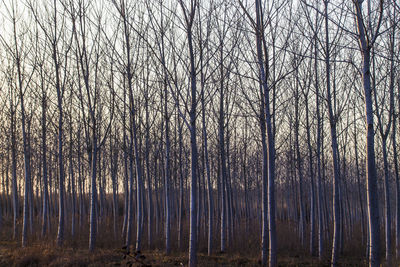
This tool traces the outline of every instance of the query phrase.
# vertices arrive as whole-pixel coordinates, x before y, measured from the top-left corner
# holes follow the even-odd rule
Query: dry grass
[[[166,256],[163,250],[146,250],[141,253],[146,257],[138,262],[132,257],[128,257],[124,260],[124,251],[121,249],[106,249],[98,248],[92,253],[83,248],[75,249],[68,247],[58,248],[52,244],[40,243],[36,243],[26,248],[19,247],[16,242],[9,241],[5,242],[0,242],[0,266],[103,266],[129,266],[129,262],[134,266],[187,266],[188,259],[186,252],[174,252],[170,255]],[[198,253],[198,260],[199,266],[260,266],[259,257],[249,256],[242,253],[237,253],[233,252],[223,254],[219,253],[209,256],[203,253]],[[315,258],[309,257],[306,255],[297,255],[291,256],[284,252],[278,256],[278,266],[300,266],[329,266],[329,261],[327,260],[320,262]],[[366,266],[365,262],[361,258],[351,257],[340,259],[339,266]]]
[[[51,244],[41,243],[33,244],[26,248],[17,247],[15,242],[2,242],[0,245],[0,265],[3,266],[77,266],[99,266],[121,264],[122,254],[119,250],[99,249],[92,253],[89,253],[87,249],[76,249],[64,247],[62,248],[58,248]]]
[[[30,235],[27,248],[21,248],[20,240],[11,240],[12,230],[11,223],[5,220],[0,233],[0,266],[126,266],[130,263],[134,266],[187,266],[188,259],[187,250],[187,227],[185,223],[183,247],[182,251],[178,250],[176,239],[173,238],[171,255],[166,256],[164,252],[164,242],[162,231],[155,236],[154,245],[155,249],[150,250],[147,245],[146,235],[144,231],[142,255],[146,257],[139,262],[129,256],[124,260],[124,250],[121,249],[124,240],[119,236],[113,237],[112,228],[109,222],[99,225],[99,232],[95,250],[92,254],[88,250],[88,230],[86,224],[73,238],[68,235],[69,231],[66,227],[66,236],[63,248],[58,248],[55,243],[56,229],[57,222],[52,222],[53,227],[47,238],[41,238],[38,234]],[[228,249],[224,254],[218,253],[219,235],[217,231],[214,238],[214,252],[212,256],[207,256],[207,243],[206,232],[203,228],[200,232],[198,248],[198,260],[199,266],[259,266],[260,252],[259,226],[255,223],[247,228],[241,226],[235,229],[235,234],[230,241]],[[326,249],[325,259],[320,263],[317,258],[310,257],[308,251],[301,246],[293,225],[280,222],[278,226],[278,266],[329,266],[329,249]],[[361,236],[355,232],[352,237],[346,239],[344,250],[339,259],[339,266],[366,266],[364,254],[365,251],[361,241]],[[173,237],[177,236],[174,227],[171,233]],[[329,248],[331,244],[327,241],[324,248]],[[34,233],[41,232],[37,229],[33,229]],[[393,266],[400,266],[395,264]]]
[[[132,266],[186,266],[188,261],[187,257],[187,253],[181,252],[176,252],[166,256],[164,252],[160,250],[146,251],[142,251],[145,258],[139,262],[132,257],[128,257],[124,259],[124,254],[122,249],[97,249],[94,253],[89,253],[86,249],[57,248],[53,246],[44,244],[35,244],[26,248],[17,247],[15,242],[2,242],[0,245],[0,266],[93,266],[126,266],[132,263]],[[249,258],[236,254],[223,254],[208,256],[199,252],[198,257],[199,266],[253,266],[258,265],[257,260]]]

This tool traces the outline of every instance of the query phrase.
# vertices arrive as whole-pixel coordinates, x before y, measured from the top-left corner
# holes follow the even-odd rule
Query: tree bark
[[[377,173],[376,169],[374,145],[374,132],[373,119],[372,96],[370,65],[371,50],[373,43],[367,40],[362,13],[362,1],[359,0],[354,2],[355,6],[355,12],[358,35],[363,62],[362,65],[362,77],[364,93],[365,114],[366,132],[366,147],[367,151],[366,162],[367,186],[367,198],[369,227],[369,262],[371,267],[378,267],[380,264],[380,234],[379,211],[379,204],[377,178]]]

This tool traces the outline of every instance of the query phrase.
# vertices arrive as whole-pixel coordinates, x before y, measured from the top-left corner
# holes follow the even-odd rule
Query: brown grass
[[[87,249],[74,249],[65,247],[59,248],[42,242],[33,244],[26,248],[16,247],[16,242],[2,242],[0,249],[0,266],[78,266],[99,266],[120,264],[123,255],[120,251],[107,249],[97,249],[94,253],[89,253]]]
[[[120,236],[114,237],[112,233],[112,224],[106,220],[99,227],[96,249],[92,254],[88,250],[88,228],[86,223],[76,234],[74,238],[70,236],[69,224],[66,223],[64,247],[58,248],[55,243],[57,221],[52,221],[52,229],[46,238],[39,237],[40,227],[39,222],[35,223],[33,234],[29,236],[27,248],[22,248],[19,236],[17,240],[11,240],[12,230],[10,220],[5,219],[0,232],[0,266],[126,266],[130,263],[134,266],[144,266],[143,263],[149,266],[186,266],[188,261],[187,253],[188,235],[188,226],[185,222],[183,241],[183,248],[181,252],[177,247],[177,238],[176,227],[172,228],[171,234],[173,238],[171,255],[166,256],[164,252],[163,226],[159,227],[160,232],[154,235],[154,249],[150,249],[147,245],[147,229],[145,228],[143,234],[143,254],[146,258],[139,263],[131,257],[124,259],[123,240]],[[254,221],[246,230],[244,223],[238,224],[225,254],[218,253],[219,243],[219,230],[218,225],[215,226],[214,247],[213,255],[207,256],[207,232],[204,228],[204,223],[200,232],[198,248],[198,266],[260,266],[260,248],[259,225]],[[308,250],[301,247],[294,225],[286,222],[280,222],[277,227],[278,237],[278,266],[329,266],[330,241],[325,242],[326,254],[324,259],[321,263],[317,258],[310,257]],[[362,244],[360,233],[354,232],[351,237],[347,237],[343,253],[339,259],[339,266],[366,266],[364,254],[365,248]],[[395,264],[391,266],[400,266]]]

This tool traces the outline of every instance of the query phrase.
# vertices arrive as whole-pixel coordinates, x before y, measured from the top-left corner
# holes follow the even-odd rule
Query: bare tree
[[[197,211],[197,179],[198,157],[198,151],[196,137],[197,94],[196,73],[195,50],[194,52],[192,29],[195,18],[195,14],[198,7],[198,1],[192,0],[186,4],[181,0],[179,1],[184,17],[184,24],[187,37],[189,52],[188,50],[190,61],[190,94],[191,100],[189,113],[190,121],[189,125],[191,149],[191,171],[190,194],[190,226],[189,249],[189,266],[193,267],[197,265]]]
[[[371,76],[370,68],[371,64],[371,50],[379,34],[383,12],[383,1],[380,1],[380,13],[377,25],[373,33],[371,27],[365,25],[370,25],[371,21],[365,22],[362,12],[362,6],[363,0],[354,0],[355,16],[357,27],[360,51],[362,56],[362,77],[364,93],[365,115],[365,120],[367,132],[366,140],[367,154],[366,170],[367,170],[367,195],[369,226],[369,260],[370,266],[380,266],[380,235],[379,212],[379,204],[377,182],[377,174],[375,158],[374,138],[373,115],[372,99]],[[368,5],[370,5],[370,1],[368,1]]]

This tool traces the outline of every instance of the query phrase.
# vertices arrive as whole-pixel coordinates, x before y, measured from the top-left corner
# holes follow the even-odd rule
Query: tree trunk
[[[324,1],[325,7],[325,41],[326,49],[325,56],[326,78],[326,87],[328,107],[329,118],[330,126],[331,142],[332,156],[332,161],[334,169],[333,190],[333,220],[334,228],[332,246],[331,262],[331,266],[336,266],[339,251],[340,239],[340,198],[339,185],[340,181],[339,158],[338,152],[337,133],[336,129],[337,119],[334,113],[332,102],[331,86],[330,77],[331,79],[330,70],[330,49],[328,25],[329,18],[328,17],[328,1]]]
[[[91,252],[94,250],[96,241],[97,227],[97,211],[96,213],[97,205],[97,190],[96,185],[97,163],[97,141],[95,127],[93,127],[92,132],[93,130],[92,137],[92,152],[91,165],[92,163],[91,170],[91,181],[90,208],[89,237],[89,251]]]
[[[356,13],[355,13],[361,52],[363,61],[362,74],[364,94],[365,114],[365,120],[367,132],[366,133],[366,138],[367,160],[366,164],[367,184],[367,199],[369,223],[369,260],[370,266],[375,267],[380,266],[380,233],[379,210],[379,204],[377,178],[377,175],[375,159],[374,142],[373,112],[372,105],[372,91],[370,77],[370,55],[372,44],[367,41],[362,14],[362,1],[354,2],[355,5]]]
[[[256,33],[257,53],[259,69],[259,78],[260,82],[261,97],[264,98],[261,114],[262,121],[265,120],[267,139],[267,155],[263,154],[263,201],[262,200],[263,210],[262,251],[262,264],[267,265],[266,248],[269,244],[269,266],[273,267],[277,265],[277,256],[275,213],[275,209],[276,207],[274,191],[275,171],[275,143],[272,128],[272,123],[270,111],[269,88],[266,73],[264,67],[262,45],[264,39],[263,20],[260,0],[256,0]],[[267,235],[266,227],[269,227],[269,241],[266,245]],[[264,55],[267,59],[267,51],[264,51]],[[264,42],[264,48],[267,46]],[[266,151],[264,147],[262,151]],[[268,174],[265,173],[268,169]]]
[[[318,41],[315,36],[314,45],[314,69],[315,73],[316,103],[317,128],[317,156],[316,154],[317,160],[317,204],[318,212],[317,210],[318,222],[318,257],[321,262],[323,255],[324,236],[323,227],[323,213],[322,204],[323,206],[322,197],[322,186],[321,179],[322,181],[321,168],[321,134],[322,126],[321,128],[320,97],[319,83],[318,68]]]

